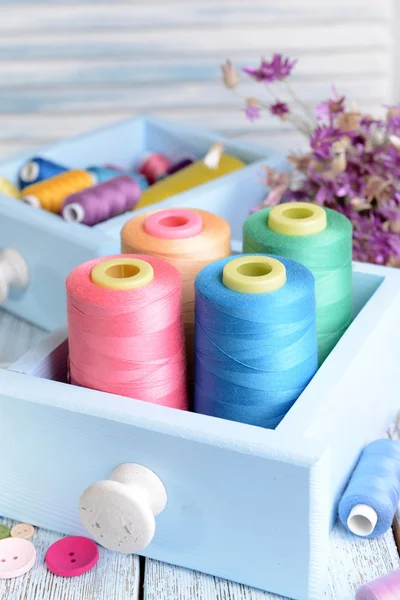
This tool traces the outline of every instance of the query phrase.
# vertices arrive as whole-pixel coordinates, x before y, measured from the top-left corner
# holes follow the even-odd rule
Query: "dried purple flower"
[[[259,104],[257,100],[253,98],[248,98],[246,102],[246,107],[244,110],[247,118],[251,121],[253,121],[261,117],[261,109]]]
[[[310,145],[313,151],[314,155],[317,159],[327,159],[331,158],[332,152],[332,143],[339,139],[341,131],[330,126],[319,125],[315,130],[313,134],[310,139]]]
[[[275,53],[269,62],[262,58],[259,68],[249,67],[244,67],[243,71],[249,75],[258,82],[269,83],[285,79],[290,73],[297,61],[285,58],[280,54]]]
[[[269,106],[269,109],[272,115],[277,116],[282,120],[284,120],[286,116],[289,112],[289,109],[286,103],[279,101]]]
[[[329,120],[330,124],[333,124],[333,120],[335,116],[345,111],[345,96],[339,97],[333,85],[332,87],[333,97],[319,104],[314,110],[317,120]]]

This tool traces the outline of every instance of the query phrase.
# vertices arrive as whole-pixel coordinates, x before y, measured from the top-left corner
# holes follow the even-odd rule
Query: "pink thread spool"
[[[131,255],[117,256],[90,260],[73,270],[66,281],[69,337],[69,362],[71,383],[77,385],[183,410],[188,408],[186,381],[185,355],[181,311],[181,281],[179,272],[171,265],[156,257]]]
[[[152,184],[167,174],[168,170],[171,166],[171,164],[166,157],[161,154],[157,153],[152,154],[148,155],[144,158],[139,166],[139,172],[148,179],[149,184]]]
[[[385,576],[363,585],[357,589],[356,593],[355,600],[399,600],[400,596],[400,570],[396,570]]]
[[[124,213],[134,208],[139,201],[141,196],[141,189],[137,182],[132,178],[126,175],[120,175],[104,182],[68,196],[63,203],[61,214],[66,221],[82,223],[91,226],[107,220],[113,217]]]

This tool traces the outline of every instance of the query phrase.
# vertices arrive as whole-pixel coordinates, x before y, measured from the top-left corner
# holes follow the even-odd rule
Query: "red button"
[[[21,538],[10,538],[12,537],[0,540],[0,579],[7,579],[17,577],[26,573],[33,567],[36,559],[36,553],[35,548],[31,542]]]
[[[71,577],[80,575],[89,571],[95,566],[99,558],[99,552],[96,543],[87,538],[78,536],[70,536],[62,539],[54,543],[47,551],[45,559],[48,569],[55,574],[64,577]]]

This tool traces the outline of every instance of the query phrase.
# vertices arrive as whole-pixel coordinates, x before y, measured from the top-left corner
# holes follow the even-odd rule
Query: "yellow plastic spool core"
[[[130,290],[146,286],[154,279],[154,271],[152,266],[147,262],[141,259],[125,257],[116,257],[116,258],[103,261],[95,266],[91,272],[91,279],[94,284],[100,287],[117,290]]]
[[[224,266],[222,279],[225,286],[235,291],[248,294],[260,294],[274,291],[282,287],[286,282],[286,270],[284,265],[279,261],[271,257],[254,255],[250,256],[240,257],[229,262]]]
[[[321,206],[316,205],[305,202],[293,202],[281,204],[276,206],[270,211],[268,219],[268,225],[270,229],[278,233],[289,236],[306,236],[315,234],[324,231],[327,225],[326,213]]]

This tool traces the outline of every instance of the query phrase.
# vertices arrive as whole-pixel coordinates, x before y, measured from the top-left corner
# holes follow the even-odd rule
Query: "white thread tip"
[[[219,164],[224,150],[224,146],[222,142],[218,142],[213,144],[203,159],[203,163],[210,169],[218,169]]]
[[[376,512],[371,506],[360,504],[353,507],[347,520],[347,526],[352,533],[361,537],[365,537],[371,534],[374,530],[377,524],[378,516]]]

